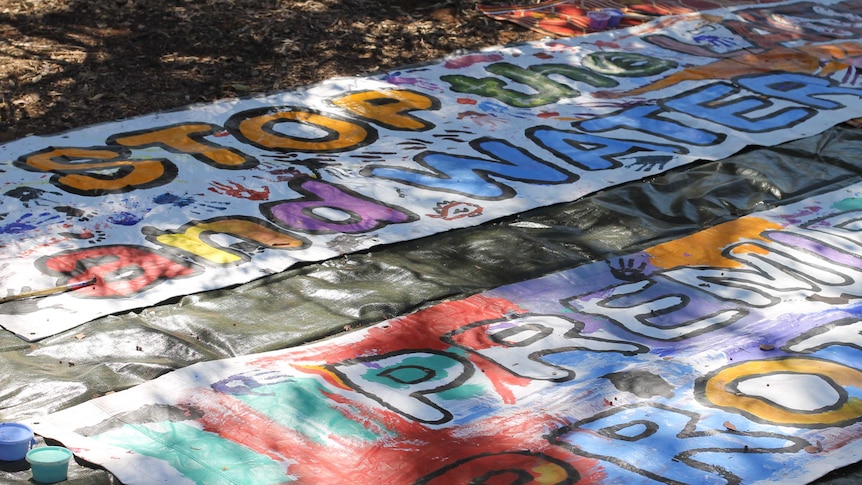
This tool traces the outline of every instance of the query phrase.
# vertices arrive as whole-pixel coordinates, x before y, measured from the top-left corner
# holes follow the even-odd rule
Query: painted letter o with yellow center
[[[733,391],[737,384],[747,379],[763,377],[773,374],[795,374],[816,376],[843,388],[850,386],[862,389],[862,371],[837,363],[823,359],[787,357],[777,359],[750,361],[725,367],[698,380],[695,386],[695,396],[705,405],[743,414],[756,421],[771,424],[810,428],[814,428],[844,425],[860,420],[862,416],[862,400],[856,398],[842,399],[828,409],[816,410],[809,412],[791,409],[765,399]]]

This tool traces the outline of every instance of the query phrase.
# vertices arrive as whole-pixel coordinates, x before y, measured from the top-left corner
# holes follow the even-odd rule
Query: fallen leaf
[[[246,92],[252,90],[250,86],[238,83],[232,83],[227,85],[227,87],[239,92]]]
[[[812,445],[806,446],[804,450],[809,453],[818,453],[823,451],[823,449],[822,444],[818,440],[816,446]]]

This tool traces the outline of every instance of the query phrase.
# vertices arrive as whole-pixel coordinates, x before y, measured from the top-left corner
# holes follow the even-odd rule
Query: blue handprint
[[[705,42],[709,44],[714,47],[733,47],[737,45],[735,40],[731,38],[717,36],[715,35],[701,35],[693,37],[693,40],[699,43]]]
[[[20,234],[34,230],[52,221],[60,219],[60,216],[48,212],[44,212],[37,215],[30,213],[25,214],[18,218],[16,221],[0,226],[0,234]]]
[[[234,375],[210,385],[214,390],[225,394],[238,395],[275,395],[272,393],[262,393],[255,390],[260,387],[285,382],[289,382],[293,380],[291,377],[276,371],[261,370],[247,373]]]

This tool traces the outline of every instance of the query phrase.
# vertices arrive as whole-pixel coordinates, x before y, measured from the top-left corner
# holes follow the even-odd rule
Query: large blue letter
[[[619,157],[639,152],[678,153],[686,154],[688,150],[684,147],[671,145],[657,145],[635,140],[621,140],[582,133],[575,131],[558,130],[547,126],[539,126],[527,130],[527,136],[537,144],[546,148],[560,158],[571,164],[587,170],[598,170],[614,168],[621,165]]]
[[[862,94],[859,89],[841,87],[835,82],[830,79],[810,75],[787,73],[768,73],[770,74],[736,78],[735,81],[747,89],[771,97],[784,99],[822,109],[837,109],[846,106],[840,103],[821,98],[822,96],[843,95],[849,95],[858,99]]]
[[[661,118],[659,114],[667,112],[658,106],[641,105],[628,108],[608,116],[590,119],[575,125],[579,129],[590,132],[604,132],[616,129],[625,129],[643,132],[676,142],[680,142],[693,145],[706,146],[718,144],[725,139],[726,135],[686,126],[678,122]]]
[[[681,96],[669,99],[661,104],[676,111],[680,112],[738,130],[750,132],[765,132],[793,126],[815,115],[817,110],[796,107],[792,108],[788,107],[756,118],[751,118],[744,115],[750,112],[766,109],[774,105],[773,101],[765,100],[759,96],[752,96],[734,97],[731,101],[718,102],[723,99],[741,92],[731,85],[723,83],[716,83],[695,90],[686,92]]]
[[[496,180],[500,178],[534,184],[559,184],[570,183],[578,179],[578,176],[532,156],[522,149],[502,140],[487,138],[480,138],[470,143],[475,149],[492,157],[496,160],[459,156],[436,152],[423,152],[414,159],[427,170],[379,165],[370,165],[362,169],[361,175],[398,181],[406,184],[438,191],[455,193],[486,200],[499,200],[513,197],[517,193],[513,188]]]

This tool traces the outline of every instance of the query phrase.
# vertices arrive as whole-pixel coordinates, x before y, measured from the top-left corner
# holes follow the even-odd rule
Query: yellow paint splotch
[[[722,254],[722,250],[731,244],[738,242],[744,239],[759,239],[764,240],[760,233],[770,229],[782,229],[780,224],[756,217],[746,217],[718,225],[683,238],[663,243],[646,250],[651,258],[651,263],[655,266],[666,269],[689,265],[706,265],[716,267],[734,268],[742,266],[740,262],[727,258]]]
[[[532,469],[534,476],[534,482],[540,485],[550,485],[564,483],[569,478],[569,474],[560,465],[550,462],[545,462]]]

